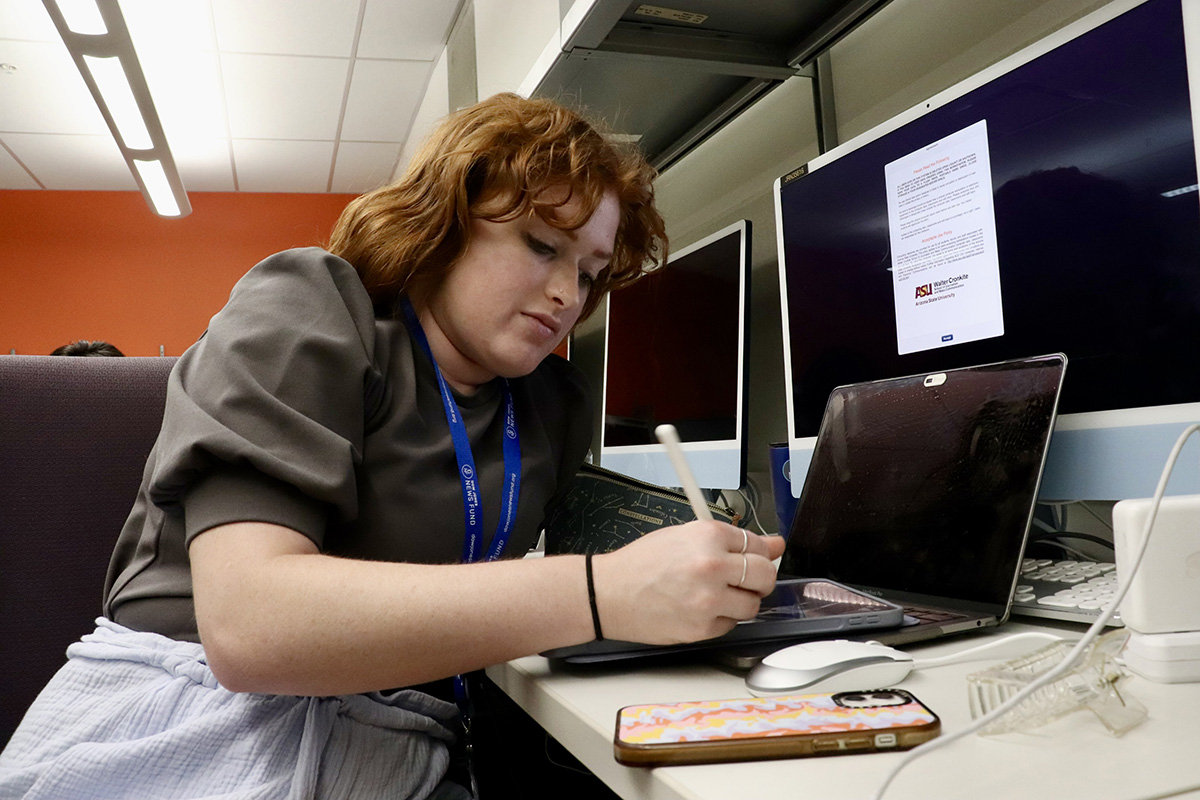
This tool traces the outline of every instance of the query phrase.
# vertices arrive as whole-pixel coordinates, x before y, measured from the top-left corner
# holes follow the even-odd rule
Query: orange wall
[[[234,283],[259,260],[285,248],[322,244],[343,207],[354,195],[340,194],[189,193],[193,212],[182,220],[154,216],[138,192],[0,191],[0,353],[47,354],[60,345],[78,339],[107,339],[128,355],[158,355],[161,344],[167,355],[180,355],[206,328],[209,318],[223,306]]]

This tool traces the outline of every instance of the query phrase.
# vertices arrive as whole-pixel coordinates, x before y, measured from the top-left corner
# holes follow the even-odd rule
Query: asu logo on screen
[[[916,287],[915,292],[915,298],[921,298],[932,294],[932,283],[921,285]]]

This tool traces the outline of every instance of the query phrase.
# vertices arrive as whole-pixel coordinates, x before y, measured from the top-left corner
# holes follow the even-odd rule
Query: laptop
[[[836,631],[835,637],[867,639],[898,645],[998,625],[1008,618],[1055,419],[1066,363],[1064,354],[1048,355],[837,387],[830,395],[779,569],[780,584],[803,578],[824,580],[904,610],[894,624]],[[689,646],[712,648],[730,666],[745,667],[790,641],[829,636],[828,631],[812,631],[745,645],[719,638]],[[589,655],[603,644],[608,659],[649,653],[645,645],[621,651],[617,643],[597,642],[544,654],[572,661],[598,660]]]
[[[780,578],[795,575],[821,576],[903,606],[905,622],[897,628],[846,638],[869,639],[894,646],[990,627],[1008,620],[1055,419],[1067,359],[1062,353],[927,374],[839,387],[830,396],[779,569]],[[748,668],[779,646],[735,647],[713,654],[729,667]]]

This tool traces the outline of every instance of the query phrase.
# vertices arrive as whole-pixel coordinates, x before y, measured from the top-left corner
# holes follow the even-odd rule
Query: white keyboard
[[[1025,558],[1023,562],[1012,609],[1012,614],[1090,623],[1094,621],[1115,594],[1117,586],[1115,564],[1103,562],[1040,559]],[[1122,626],[1118,611],[1108,623],[1112,626]]]

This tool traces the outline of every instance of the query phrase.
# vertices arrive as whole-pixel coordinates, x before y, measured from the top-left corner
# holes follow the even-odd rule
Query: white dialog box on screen
[[[981,121],[885,166],[898,353],[904,354],[1003,335],[1004,329],[986,121]]]

